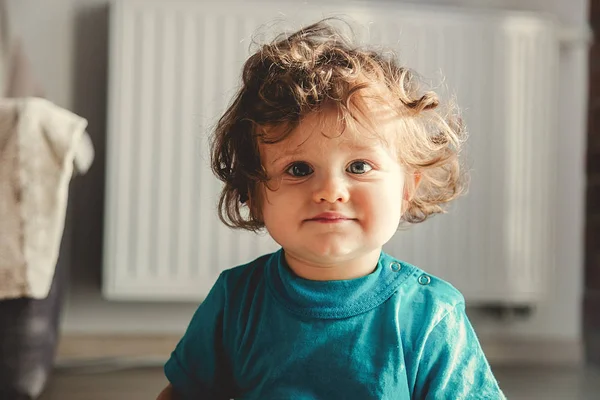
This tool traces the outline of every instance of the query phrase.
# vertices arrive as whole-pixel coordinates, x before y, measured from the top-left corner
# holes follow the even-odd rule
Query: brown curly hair
[[[408,174],[420,176],[419,186],[415,188],[414,179],[406,179],[408,198],[403,206],[403,220],[410,223],[422,222],[431,215],[445,211],[443,206],[463,192],[466,182],[458,156],[466,136],[460,117],[453,104],[449,103],[445,112],[440,111],[438,96],[432,91],[422,92],[415,74],[399,64],[391,52],[379,52],[355,46],[331,23],[331,19],[325,19],[287,36],[280,36],[270,43],[262,46],[247,60],[243,68],[242,84],[233,101],[216,125],[211,144],[211,162],[213,171],[224,184],[219,201],[219,217],[228,226],[256,231],[264,227],[261,210],[262,198],[260,191],[268,180],[259,152],[259,143],[275,143],[285,139],[308,114],[321,110],[325,105],[335,105],[346,124],[360,121],[359,115],[364,108],[364,94],[378,87],[384,87],[388,95],[381,95],[380,100],[396,109],[401,133],[398,138],[399,159]]]

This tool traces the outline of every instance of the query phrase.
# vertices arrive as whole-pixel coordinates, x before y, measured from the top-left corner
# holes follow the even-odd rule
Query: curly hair
[[[260,190],[269,179],[261,162],[259,144],[277,143],[289,136],[306,115],[334,104],[346,125],[360,120],[359,116],[366,93],[383,86],[387,94],[379,96],[381,101],[397,110],[399,127],[398,159],[405,169],[406,174],[419,175],[419,184],[415,185],[415,179],[406,179],[406,190],[410,195],[403,205],[402,220],[409,223],[420,223],[433,214],[444,212],[444,205],[462,193],[466,185],[465,175],[459,161],[459,154],[466,135],[458,112],[451,101],[443,112],[438,97],[433,91],[422,91],[415,73],[400,65],[391,52],[380,52],[355,46],[329,20],[325,19],[287,36],[280,36],[270,43],[262,46],[244,63],[241,87],[228,108],[218,121],[211,141],[211,162],[213,171],[224,184],[219,201],[219,218],[229,227],[257,231],[264,227],[261,210],[262,198]]]

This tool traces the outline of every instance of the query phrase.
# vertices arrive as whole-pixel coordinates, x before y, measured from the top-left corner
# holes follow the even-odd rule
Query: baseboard
[[[141,359],[145,358],[166,361],[177,344],[182,335],[156,334],[64,334],[60,339],[56,356],[58,364],[81,360],[94,360],[124,358]]]
[[[152,363],[159,365],[166,361],[180,339],[180,335],[138,335],[113,334],[101,335],[79,334],[65,334],[60,340],[57,352],[57,365],[89,360],[120,359],[145,360],[145,364]],[[581,342],[568,340],[499,339],[489,339],[481,338],[482,347],[492,365],[520,365],[563,366],[570,367],[583,365],[583,347]]]
[[[584,365],[584,347],[581,341],[565,339],[542,339],[520,338],[501,339],[495,338],[481,338],[481,344],[485,354],[491,364],[495,366],[509,366],[513,365],[526,366],[573,367],[578,367]]]

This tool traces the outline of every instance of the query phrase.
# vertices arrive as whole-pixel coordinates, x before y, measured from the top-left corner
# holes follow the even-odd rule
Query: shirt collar
[[[278,302],[291,312],[304,316],[325,319],[347,318],[370,310],[385,302],[396,291],[399,286],[412,272],[414,267],[409,264],[397,260],[383,252],[381,252],[376,268],[372,273],[363,277],[347,280],[323,281],[315,281],[302,278],[296,275],[290,268],[285,260],[283,248],[271,255],[267,262],[266,269],[267,279],[270,290]]]

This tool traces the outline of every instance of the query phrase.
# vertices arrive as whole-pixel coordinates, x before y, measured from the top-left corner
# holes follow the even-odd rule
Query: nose
[[[328,174],[316,180],[316,186],[313,192],[313,200],[318,203],[324,202],[333,203],[339,202],[346,203],[349,198],[349,192],[347,183],[343,177],[332,174]]]

